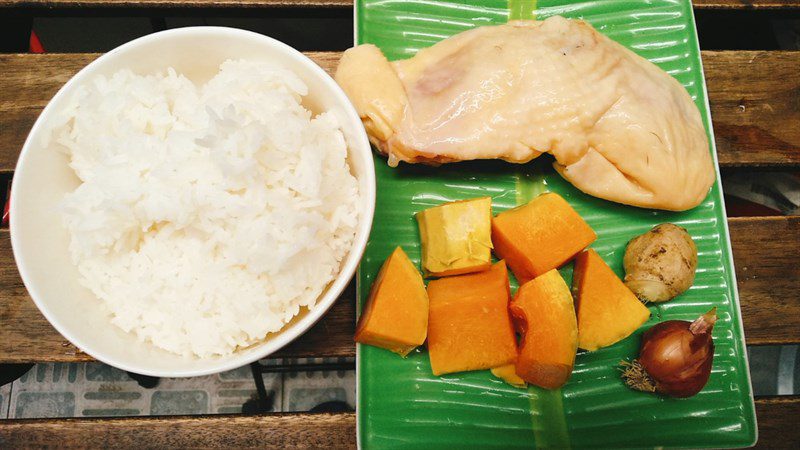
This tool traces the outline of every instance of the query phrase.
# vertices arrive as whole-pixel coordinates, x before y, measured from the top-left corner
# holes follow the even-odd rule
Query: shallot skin
[[[710,330],[695,334],[690,329],[691,323],[686,321],[672,320],[657,324],[644,333],[638,360],[654,382],[656,391],[662,394],[680,398],[690,397],[700,392],[709,380],[714,352],[714,345]]]

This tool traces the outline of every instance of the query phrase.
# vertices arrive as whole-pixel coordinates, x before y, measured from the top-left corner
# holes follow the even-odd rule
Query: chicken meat
[[[698,205],[705,197],[716,176],[701,115],[688,93],[675,79],[650,62],[596,31],[587,23],[555,16],[543,21],[514,21],[504,25],[479,27],[444,40],[406,60],[389,62],[377,47],[366,44],[345,51],[335,77],[360,113],[372,143],[395,165],[399,162],[436,164],[477,159],[500,159],[514,163],[525,163],[545,153],[553,154],[555,170],[579,189],[591,195],[629,205],[670,210],[686,210]]]

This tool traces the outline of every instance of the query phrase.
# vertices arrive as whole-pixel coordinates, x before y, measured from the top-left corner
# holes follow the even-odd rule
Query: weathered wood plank
[[[0,447],[5,448],[178,448],[275,448],[343,449],[356,448],[356,421],[354,413],[321,414],[293,413],[254,416],[232,415],[171,417],[167,416],[96,419],[3,420],[0,424]]]
[[[727,51],[723,52],[703,52],[704,65],[716,141],[720,164],[725,167],[746,166],[800,166],[800,69],[800,52],[774,51]]]
[[[279,414],[256,416],[212,416],[144,417],[101,419],[67,419],[5,420],[0,423],[0,446],[7,448],[34,447],[82,447],[139,448],[143,447],[164,448],[224,447],[229,448],[251,447],[268,448],[354,448],[356,444],[356,421],[354,413],[324,414]],[[756,448],[796,448],[800,441],[800,429],[795,423],[800,414],[800,396],[760,398],[755,400],[759,429],[759,438]]]
[[[350,8],[354,5],[354,0],[0,0],[0,8],[37,9],[45,8],[50,9],[59,8],[63,9],[98,8],[173,8],[177,9],[186,8],[288,8]],[[796,0],[693,0],[693,8],[699,10],[749,10],[754,9],[765,10],[800,9],[800,1]]]
[[[729,218],[729,225],[746,339],[747,344],[778,344],[790,342],[800,342],[800,269],[798,255],[800,248],[800,217],[770,218]]]
[[[726,51],[722,52],[703,52],[720,163],[722,167],[756,166],[771,167],[800,167],[800,70],[800,52],[757,51]],[[59,54],[27,55],[0,55],[0,131],[0,172],[12,171],[27,134],[41,110],[60,87],[75,73],[98,56],[97,54]],[[335,69],[340,52],[312,52],[307,54],[329,72]]]
[[[800,268],[797,264],[797,250],[800,246],[800,217],[774,217],[770,218],[734,218],[729,221],[737,273],[747,344],[800,343],[800,299],[796,296],[800,289]],[[74,347],[52,328],[30,299],[20,279],[14,263],[7,230],[0,230],[0,324],[0,363],[17,363],[51,361],[84,361],[92,359]],[[353,340],[355,309],[354,295],[351,288],[346,295],[338,301],[317,325],[289,346],[273,356],[279,357],[355,356]]]
[[[762,449],[787,449],[800,447],[800,427],[795,423],[800,415],[800,396],[787,396],[779,397],[757,398],[755,402],[759,434],[758,440],[755,448]]]

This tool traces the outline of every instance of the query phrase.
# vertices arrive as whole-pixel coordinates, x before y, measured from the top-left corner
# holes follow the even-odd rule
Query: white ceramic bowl
[[[34,125],[22,150],[13,181],[11,201],[11,239],[15,258],[25,286],[41,312],[60,333],[76,346],[98,360],[127,371],[161,377],[199,376],[236,368],[271,354],[308,330],[334,303],[354,274],[365,247],[372,222],[375,198],[375,177],[370,146],[359,117],[344,93],[326,72],[299,52],[276,40],[248,31],[216,27],[193,27],[160,32],[127,43],[102,56],[79,72],[54,96]],[[302,313],[279,333],[270,335],[261,343],[226,357],[206,359],[192,359],[175,355],[138,340],[111,324],[98,298],[78,283],[78,273],[68,254],[68,235],[62,225],[58,205],[65,193],[76,188],[79,182],[67,164],[67,157],[44,146],[43,139],[51,131],[55,114],[62,107],[78,86],[99,74],[109,75],[125,67],[139,73],[151,73],[171,67],[196,82],[204,82],[213,76],[222,62],[233,57],[277,62],[297,73],[310,88],[303,105],[314,111],[333,111],[339,117],[348,146],[350,168],[361,184],[361,217],[353,247],[343,264],[340,274],[321,297],[313,310]]]

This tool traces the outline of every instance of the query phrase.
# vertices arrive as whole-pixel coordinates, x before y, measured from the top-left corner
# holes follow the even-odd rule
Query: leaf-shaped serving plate
[[[363,448],[574,447],[741,447],[753,444],[756,438],[755,414],[724,206],[719,177],[703,204],[689,211],[677,213],[630,207],[586,196],[559,177],[552,168],[547,156],[522,166],[487,160],[434,167],[402,165],[391,169],[384,158],[375,155],[378,193],[373,230],[359,271],[359,301],[362,305],[383,260],[400,244],[416,264],[421,256],[415,212],[447,201],[492,195],[494,213],[522,204],[543,191],[560,193],[596,230],[599,239],[591,246],[622,276],[622,258],[628,239],[666,221],[686,227],[698,245],[699,263],[694,287],[671,302],[650,306],[652,318],[635,334],[612,347],[578,354],[573,376],[561,390],[549,391],[533,387],[523,390],[511,387],[484,371],[433,377],[425,348],[417,349],[405,359],[385,350],[358,345],[358,441]],[[587,20],[603,33],[660,66],[683,84],[701,111],[716,162],[708,105],[692,8],[689,0],[663,0],[633,1],[603,0],[588,2],[504,0],[356,0],[356,42],[377,44],[391,60],[410,57],[419,49],[469,28],[506,22],[510,18],[543,18],[557,14]],[[714,331],[716,348],[711,380],[700,394],[688,399],[671,399],[629,390],[621,383],[618,362],[636,357],[642,331],[660,321],[671,319],[692,320],[714,306],[720,316]],[[560,272],[571,283],[571,263]]]

